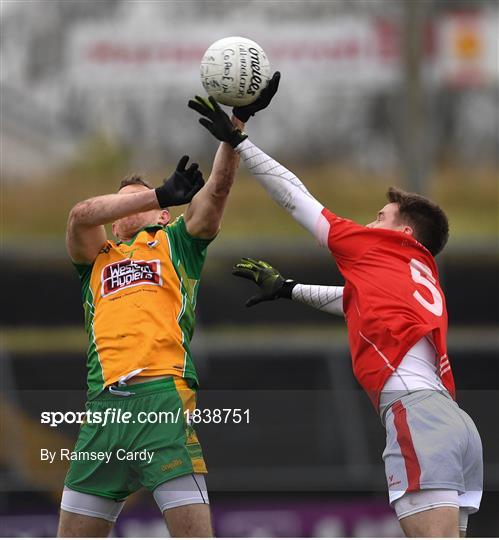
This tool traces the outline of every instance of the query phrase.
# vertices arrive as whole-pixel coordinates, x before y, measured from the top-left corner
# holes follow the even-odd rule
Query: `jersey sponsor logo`
[[[102,285],[101,290],[101,296],[104,297],[115,293],[123,289],[146,283],[152,285],[162,285],[160,259],[150,261],[125,259],[105,266],[102,271],[101,280]]]

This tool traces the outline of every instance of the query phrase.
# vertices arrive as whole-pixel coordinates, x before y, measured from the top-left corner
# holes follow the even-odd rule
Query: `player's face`
[[[134,214],[115,221],[112,226],[113,233],[119,240],[124,241],[130,240],[141,228],[150,225],[159,224],[164,225],[168,223],[170,215],[167,209],[158,209]],[[150,189],[145,186],[139,185],[127,185],[118,192],[121,194],[138,192]]]
[[[389,203],[380,210],[377,215],[376,220],[366,225],[369,228],[377,228],[400,231],[412,235],[413,231],[411,227],[401,222],[397,203]]]

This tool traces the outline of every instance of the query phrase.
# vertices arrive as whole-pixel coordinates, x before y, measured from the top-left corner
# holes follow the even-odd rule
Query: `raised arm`
[[[67,225],[66,240],[67,250],[71,258],[75,263],[88,264],[93,263],[100,250],[105,243],[107,238],[104,225],[126,216],[155,209],[160,209],[154,190],[140,191],[142,192],[119,194],[120,193],[99,196],[80,202],[74,206],[70,212]]]
[[[290,213],[292,217],[312,233],[320,245],[327,246],[329,223],[322,213],[324,206],[311,195],[301,181],[293,174],[249,141],[246,134],[233,124],[211,96],[207,101],[197,97],[197,103],[192,101],[188,105],[203,116],[199,122],[218,139],[229,143],[242,158],[249,170],[262,185],[276,202]],[[268,86],[269,94],[268,103],[277,90],[280,75],[276,73]]]
[[[236,146],[235,151],[240,154],[247,168],[264,188],[274,201],[290,213],[293,218],[310,232],[317,240],[320,245],[326,246],[329,224],[322,213],[324,206],[312,196],[302,182],[291,172],[265,153],[246,138]]]
[[[292,280],[283,278],[279,271],[264,261],[248,258],[244,258],[235,265],[232,274],[253,281],[259,288],[259,293],[248,300],[245,306],[250,307],[260,302],[286,298],[301,302],[314,308],[334,315],[343,316],[343,286],[304,285]]]
[[[184,217],[188,232],[194,236],[205,238],[211,238],[216,235],[219,230],[223,213],[239,162],[239,156],[232,148],[236,145],[233,140],[221,137],[216,137],[222,142],[215,157],[210,177],[204,188],[195,196]],[[203,115],[199,122],[211,131],[219,128],[228,133],[241,133],[245,123],[249,118],[269,105],[278,88],[280,75],[277,71],[256,100],[249,105],[233,108],[233,115],[231,119],[224,113],[219,105],[213,98],[205,99],[198,96],[188,102],[188,106]],[[222,122],[223,126],[218,125]]]
[[[135,214],[183,204],[191,201],[194,196],[204,185],[204,181],[196,163],[187,168],[188,156],[183,156],[179,162],[175,171],[160,187],[132,193],[116,193],[96,197],[77,203],[70,212],[68,220],[66,236],[66,247],[71,258],[75,263],[92,264],[106,241],[105,224],[111,223],[121,218]]]
[[[211,173],[204,187],[197,193],[188,207],[184,217],[187,230],[192,236],[203,238],[213,238],[219,231],[223,214],[231,188],[234,182],[235,174],[240,161],[239,156],[228,143],[222,142],[219,147],[215,156]],[[233,116],[232,121],[234,125],[242,129],[245,125]]]

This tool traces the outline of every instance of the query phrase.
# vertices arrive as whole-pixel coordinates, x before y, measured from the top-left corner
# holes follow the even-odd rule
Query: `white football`
[[[270,78],[270,65],[267,56],[262,48],[255,42],[247,38],[234,36],[221,39],[212,44],[206,51],[202,59],[200,68],[202,84],[207,93],[220,103],[234,107],[248,105],[257,99],[261,91],[267,84]]]

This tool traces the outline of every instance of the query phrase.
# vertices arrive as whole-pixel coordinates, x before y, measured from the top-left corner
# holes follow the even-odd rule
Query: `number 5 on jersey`
[[[411,274],[413,281],[424,286],[431,294],[433,302],[431,303],[426,300],[416,289],[413,294],[414,298],[426,309],[436,316],[440,317],[443,312],[443,302],[441,294],[435,285],[436,281],[432,273],[430,268],[418,260],[413,258],[409,263]]]

